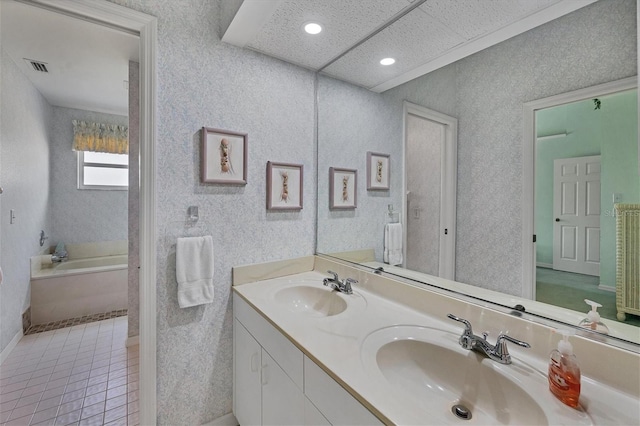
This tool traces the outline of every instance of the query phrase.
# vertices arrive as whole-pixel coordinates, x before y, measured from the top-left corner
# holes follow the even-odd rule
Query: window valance
[[[124,126],[96,123],[84,122],[86,121],[73,120],[74,137],[73,146],[73,151],[86,151],[101,152],[117,154],[128,154],[129,149],[128,138],[128,127]]]

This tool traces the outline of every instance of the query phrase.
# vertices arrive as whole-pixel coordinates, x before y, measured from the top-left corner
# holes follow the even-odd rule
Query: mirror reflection
[[[602,317],[613,321],[618,320],[616,297],[624,294],[624,281],[620,280],[620,288],[616,289],[616,250],[617,246],[615,204],[639,205],[640,201],[640,182],[637,178],[637,90],[630,90],[544,109],[536,111],[535,173],[536,271],[536,300],[578,311],[591,309],[584,299],[603,305],[597,309]],[[621,318],[627,324],[640,325],[640,318],[635,315]],[[621,229],[621,238],[629,234],[632,229]],[[634,251],[631,257],[638,258],[638,252]],[[620,314],[625,311],[621,304]]]
[[[640,203],[640,179],[638,173],[637,92],[633,90],[597,95],[601,108],[595,109],[593,99],[536,111],[535,157],[523,155],[523,107],[525,103],[630,77],[637,76],[636,10],[634,2],[600,1],[380,94],[321,75],[318,82],[318,253],[328,254],[434,285],[454,287],[457,291],[507,306],[524,305],[527,311],[576,326],[591,308],[584,299],[602,304],[601,315],[615,337],[640,344],[638,314],[626,312],[624,322],[618,319],[616,304],[616,251],[614,203]],[[601,186],[591,184],[590,213],[597,211],[603,224],[573,231],[553,209],[553,160],[557,158],[584,157],[601,156]],[[390,155],[391,178],[389,191],[368,191],[364,179],[358,182],[358,207],[353,211],[333,211],[328,208],[328,167],[354,168],[366,176],[366,154],[370,151]],[[407,148],[407,103],[457,119],[457,149],[447,157],[433,152],[426,154]],[[523,166],[525,162],[535,163],[535,197],[536,267],[528,271],[523,253],[523,201],[533,194],[523,194]],[[402,228],[403,261],[396,266],[384,261],[389,225],[396,221],[390,211],[397,212]],[[432,249],[448,238],[453,251],[451,258],[456,281],[465,285],[444,281],[441,268],[435,268]],[[442,216],[443,177],[436,166],[446,164],[455,153],[454,207]],[[573,253],[583,253],[589,247],[585,263],[598,263],[597,270],[562,270],[553,260],[562,252],[566,261]],[[426,220],[437,232],[411,228],[413,221]],[[433,189],[430,199],[418,196],[415,184]],[[554,242],[553,226],[564,232],[564,240]],[[422,176],[416,179],[409,170],[422,167]],[[629,302],[638,309],[640,291]],[[577,233],[588,234],[579,248]],[[594,113],[608,120],[596,122]],[[624,151],[614,152],[612,147],[624,146]],[[537,284],[526,289],[526,281]]]

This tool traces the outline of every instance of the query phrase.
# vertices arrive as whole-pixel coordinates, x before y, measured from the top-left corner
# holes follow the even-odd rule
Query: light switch
[[[622,201],[622,194],[620,193],[614,193],[613,196],[613,203],[621,203]]]
[[[10,224],[14,224],[16,219],[15,211],[14,209],[10,209]]]

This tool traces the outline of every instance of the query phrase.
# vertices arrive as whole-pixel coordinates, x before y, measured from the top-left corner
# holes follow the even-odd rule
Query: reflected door
[[[406,268],[437,276],[440,276],[440,217],[442,190],[442,168],[445,138],[445,125],[413,114],[409,114],[407,118],[406,172],[407,180],[407,219]]]
[[[600,272],[600,219],[601,189],[600,156],[588,156],[554,160],[554,221],[553,269],[583,274],[599,276]]]

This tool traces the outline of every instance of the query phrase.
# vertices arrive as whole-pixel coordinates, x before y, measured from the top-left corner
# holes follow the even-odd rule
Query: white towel
[[[399,223],[390,223],[385,225],[384,238],[384,249],[383,258],[384,262],[394,266],[402,264],[403,260],[402,249],[403,249],[402,236],[402,225]]]
[[[178,285],[178,297],[179,307],[184,308],[213,302],[214,294],[213,278],[214,274],[214,267],[213,244],[211,235],[210,236],[196,237],[178,238],[176,248],[176,278]]]

